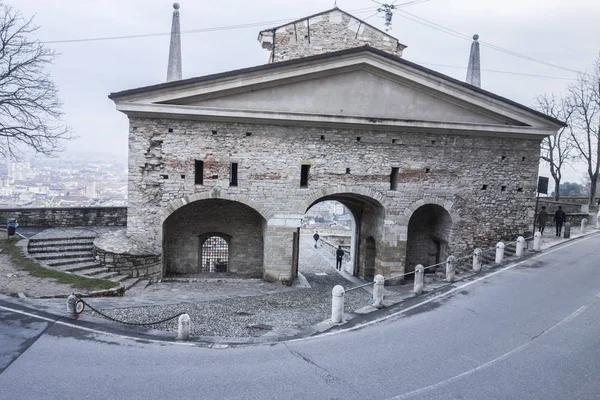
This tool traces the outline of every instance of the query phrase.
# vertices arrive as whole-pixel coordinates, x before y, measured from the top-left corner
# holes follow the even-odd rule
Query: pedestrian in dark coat
[[[556,224],[556,236],[561,236],[562,226],[563,224],[566,220],[566,215],[561,206],[558,206],[558,210],[555,212],[554,217],[554,221]]]
[[[548,217],[548,213],[546,210],[546,206],[542,206],[542,208],[538,215],[537,220],[537,221],[539,228],[540,233],[543,234],[547,221]]]
[[[315,241],[314,247],[316,250],[318,243],[320,237],[318,233],[317,232],[313,235],[313,238]]]
[[[339,271],[341,271],[342,263],[344,254],[344,250],[342,249],[341,245],[339,245],[337,250],[336,251],[336,269]]]

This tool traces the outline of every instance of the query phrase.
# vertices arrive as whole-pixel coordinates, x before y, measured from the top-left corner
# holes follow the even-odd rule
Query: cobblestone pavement
[[[239,337],[260,336],[274,329],[297,329],[316,324],[331,317],[331,291],[334,286],[340,284],[346,287],[355,286],[336,271],[330,255],[321,249],[315,250],[312,246],[312,240],[308,237],[302,237],[299,270],[306,278],[312,288],[292,288],[256,280],[225,282],[171,282],[154,284],[145,289],[137,289],[122,298],[92,299],[88,301],[111,317],[128,321],[142,323],[159,320],[183,312],[188,313],[193,321],[193,334],[200,336],[216,336]],[[351,311],[368,304],[371,295],[363,290],[357,290],[347,299],[346,310]],[[175,320],[152,327],[160,330],[175,331],[178,327]]]

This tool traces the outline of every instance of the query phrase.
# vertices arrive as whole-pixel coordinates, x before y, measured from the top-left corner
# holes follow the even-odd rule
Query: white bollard
[[[503,242],[498,242],[496,246],[496,251],[495,262],[496,264],[500,264],[503,262],[505,245],[504,244]]]
[[[587,223],[587,219],[583,218],[585,219],[582,219],[581,224],[581,234],[585,234],[586,233]]]
[[[191,330],[191,320],[189,315],[187,314],[183,314],[179,316],[178,323],[178,332],[177,339],[180,340],[188,340],[190,336]]]
[[[533,245],[533,251],[541,251],[541,234],[538,230],[538,232],[535,232],[534,236]]]
[[[73,294],[71,294],[67,299],[67,316],[72,319],[77,319],[78,317],[76,310],[77,297]]]
[[[373,307],[378,308],[383,308],[384,306],[383,302],[384,298],[384,283],[385,281],[383,275],[376,275],[374,279],[373,300],[374,298]]]
[[[344,288],[340,285],[336,285],[332,291],[332,323],[341,323],[343,319],[344,303]]]
[[[450,283],[454,282],[455,274],[455,264],[456,258],[452,255],[447,258],[446,267],[446,281]]]
[[[596,229],[600,229],[600,209],[597,214],[596,219],[595,227]]]
[[[520,236],[517,239],[515,256],[516,255],[518,257],[522,257],[523,255],[525,241],[524,237]]]
[[[476,248],[474,251],[473,256],[473,268],[474,272],[479,272],[481,271],[482,263],[481,258],[482,254],[482,250],[480,248]]]
[[[423,265],[420,264],[415,267],[415,271],[414,286],[413,292],[418,295],[422,294],[424,285],[424,269]]]

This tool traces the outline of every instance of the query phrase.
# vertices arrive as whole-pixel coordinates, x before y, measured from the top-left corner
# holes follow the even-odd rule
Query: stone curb
[[[270,344],[314,336],[325,332],[343,329],[349,327],[351,322],[360,316],[367,320],[368,315],[374,317],[387,312],[408,301],[420,298],[424,300],[428,297],[439,292],[446,290],[457,283],[478,276],[484,276],[498,269],[514,264],[543,253],[548,249],[587,237],[599,235],[600,231],[592,230],[586,234],[554,244],[539,252],[530,251],[520,258],[512,257],[508,259],[506,263],[496,264],[477,273],[471,273],[456,280],[452,283],[447,283],[426,292],[419,296],[413,294],[405,297],[396,302],[387,300],[383,309],[377,309],[368,305],[351,313],[344,313],[345,320],[341,323],[336,323],[326,320],[311,326],[303,328],[284,328],[272,331],[258,337],[230,337],[196,336],[185,342],[191,345],[217,349],[222,349],[236,346],[258,344]],[[133,328],[124,326],[106,319],[86,316],[86,320],[68,320],[72,325],[95,329],[112,334],[130,336],[136,338],[150,338],[154,340],[169,342],[177,342],[175,332],[167,332],[137,327]],[[20,308],[34,313],[36,312],[51,315],[57,319],[65,318],[65,315],[57,315],[53,312],[36,310],[21,304],[18,299],[6,296],[4,302],[16,305]],[[0,295],[0,302],[4,296]]]

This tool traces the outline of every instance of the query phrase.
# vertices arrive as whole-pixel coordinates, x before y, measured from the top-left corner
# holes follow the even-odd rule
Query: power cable
[[[71,43],[88,42],[114,40],[130,39],[150,37],[165,36],[171,35],[171,32],[163,32],[159,33],[155,33],[131,35],[101,37],[93,38],[71,39],[47,41],[42,42],[46,44],[58,44]],[[247,28],[261,26],[269,24],[276,24],[290,22],[298,19],[285,19],[252,23],[236,25],[197,29],[191,30],[185,30],[181,31],[181,34],[197,33],[219,31]],[[349,12],[362,13],[373,11],[373,7],[359,9],[349,10]]]
[[[483,71],[495,73],[501,73],[506,74],[527,76],[551,79],[568,80],[578,80],[575,78],[562,77],[543,75],[525,73],[522,73],[510,71],[506,71],[486,69],[480,69]],[[465,70],[468,68],[462,66],[448,65],[444,64],[428,63],[417,62],[413,61],[415,63],[421,65],[439,66],[442,67],[455,68]]]

